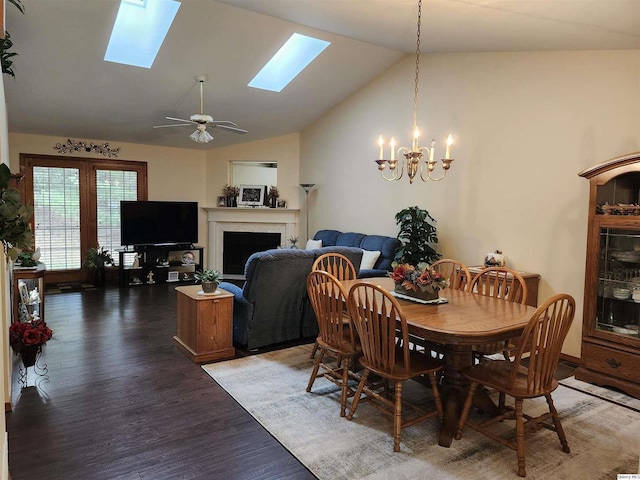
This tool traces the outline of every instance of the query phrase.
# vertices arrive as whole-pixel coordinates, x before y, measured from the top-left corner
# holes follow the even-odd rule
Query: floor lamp
[[[308,207],[308,197],[310,190],[316,185],[314,184],[300,184],[300,185],[303,189],[305,192],[305,207],[306,229],[306,236],[307,242],[309,239],[309,228]]]

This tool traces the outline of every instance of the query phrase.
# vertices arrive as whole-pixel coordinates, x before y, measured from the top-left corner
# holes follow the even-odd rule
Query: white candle
[[[429,161],[433,163],[434,157],[435,144],[436,145],[435,139],[432,139],[430,152]]]
[[[395,151],[396,141],[394,137],[391,137],[390,143],[391,149],[391,160],[395,160]]]
[[[450,148],[453,142],[452,134],[449,134],[449,135],[447,139],[446,150],[445,155],[445,159],[450,159]]]
[[[379,152],[379,159],[382,160],[384,155],[383,152],[384,140],[381,134],[378,138]]]
[[[418,128],[416,127],[414,131],[413,138],[413,142],[412,151],[415,152],[416,152],[418,148],[418,144],[419,132]]]

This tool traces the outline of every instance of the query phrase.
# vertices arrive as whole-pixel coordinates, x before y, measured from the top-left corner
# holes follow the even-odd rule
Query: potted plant
[[[25,368],[31,366],[35,365],[37,357],[42,352],[42,346],[52,337],[53,333],[43,320],[38,318],[35,318],[27,322],[15,322],[10,325],[9,330],[10,344],[16,355],[20,355]]]
[[[237,197],[239,194],[239,190],[240,190],[238,186],[232,186],[227,184],[223,188],[222,192],[225,197],[226,201],[226,207],[237,207]]]
[[[105,279],[105,267],[108,265],[114,265],[114,261],[113,258],[107,249],[98,245],[97,247],[93,247],[88,250],[84,263],[84,267],[90,269],[95,270],[95,282],[96,286],[103,286]]]
[[[276,208],[277,204],[277,201],[280,195],[278,190],[277,187],[272,185],[269,190],[267,196],[267,200],[268,198],[270,208]]]
[[[8,166],[5,164],[0,164],[0,240],[3,245],[5,253],[8,258],[15,261],[22,249],[30,249],[32,245],[32,240],[33,236],[29,223],[33,214],[33,207],[24,205],[21,200],[20,192],[14,188],[10,188],[9,184],[12,176]]]
[[[441,256],[432,246],[432,244],[437,244],[438,240],[436,232],[436,227],[433,225],[436,221],[427,211],[416,206],[405,208],[395,215],[396,223],[401,227],[397,237],[402,243],[397,252],[394,259],[398,264],[406,263],[416,266],[421,263],[429,264],[439,259]]]
[[[193,274],[196,281],[201,283],[202,287],[204,293],[215,293],[219,285],[222,278],[221,273],[215,270],[204,270],[200,271],[197,271]]]

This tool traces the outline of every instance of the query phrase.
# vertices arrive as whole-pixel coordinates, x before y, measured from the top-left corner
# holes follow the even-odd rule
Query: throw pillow
[[[322,240],[317,240],[309,239],[307,242],[306,246],[306,250],[310,250],[323,247],[322,246]]]
[[[373,268],[377,260],[381,253],[380,251],[371,251],[363,250],[363,254],[360,267],[360,270],[369,270]]]

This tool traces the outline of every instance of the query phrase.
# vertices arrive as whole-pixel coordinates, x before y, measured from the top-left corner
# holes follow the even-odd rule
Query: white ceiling
[[[10,132],[45,134],[77,140],[104,139],[114,147],[120,142],[207,149],[300,131],[407,54],[415,53],[417,10],[417,0],[184,0],[151,70],[102,61],[120,0],[22,0],[26,11],[23,15],[7,2],[7,28],[14,43],[16,80],[4,75]],[[423,0],[421,52],[446,52],[640,49],[640,0]],[[280,93],[252,89],[245,85],[289,36],[296,31],[333,42],[317,60]],[[209,129],[216,139],[203,147],[188,139],[194,127],[152,129],[153,125],[167,124],[165,116],[185,118],[199,111],[199,95],[194,76],[206,73],[204,111],[218,120],[231,120],[250,132],[245,136]]]

